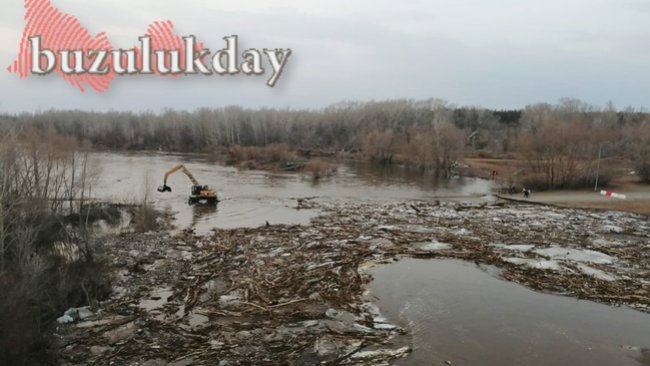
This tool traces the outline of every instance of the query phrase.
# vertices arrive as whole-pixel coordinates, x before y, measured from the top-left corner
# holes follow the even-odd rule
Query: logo
[[[174,33],[174,25],[171,20],[151,22],[144,35],[138,38],[137,45],[129,49],[114,49],[107,34],[103,32],[93,36],[76,17],[62,12],[52,5],[50,0],[25,0],[26,22],[20,43],[18,57],[7,69],[10,73],[17,73],[21,79],[31,75],[45,75],[54,73],[83,92],[89,87],[98,92],[105,92],[117,77],[127,75],[156,75],[177,78],[190,75],[221,76],[241,74],[259,76],[268,75],[266,85],[274,87],[282,74],[292,51],[286,48],[240,50],[238,35],[224,36],[224,46],[214,52],[207,48],[192,35],[180,36]]]

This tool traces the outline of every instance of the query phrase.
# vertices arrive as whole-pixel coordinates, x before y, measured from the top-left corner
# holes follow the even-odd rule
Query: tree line
[[[617,110],[611,105],[598,107],[573,99],[563,99],[555,104],[534,104],[519,110],[491,110],[483,108],[458,106],[439,99],[419,100],[403,100],[344,102],[320,109],[249,109],[235,106],[189,111],[165,110],[159,113],[52,111],[0,117],[0,129],[32,128],[54,131],[58,134],[89,142],[98,148],[125,150],[153,150],[212,153],[236,146],[264,146],[272,144],[284,144],[293,150],[306,151],[322,150],[331,152],[362,155],[380,164],[405,164],[446,177],[453,175],[453,168],[466,157],[506,157],[523,161],[525,165],[515,171],[517,180],[537,188],[566,188],[583,186],[595,179],[598,152],[604,158],[603,175],[608,173],[608,160],[619,158],[634,162],[638,174],[646,181],[650,180],[650,154],[648,150],[650,115],[635,109]]]

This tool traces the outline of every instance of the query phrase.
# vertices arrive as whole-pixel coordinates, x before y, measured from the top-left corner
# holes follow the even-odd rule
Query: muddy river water
[[[482,197],[490,192],[490,182],[481,179],[467,178],[448,181],[437,181],[403,169],[377,169],[363,163],[340,164],[335,175],[316,183],[307,175],[292,173],[274,173],[238,169],[208,162],[203,155],[177,155],[150,153],[132,154],[94,154],[90,159],[95,171],[94,194],[99,199],[123,203],[138,202],[147,194],[147,200],[154,203],[158,209],[169,210],[174,214],[175,222],[179,229],[194,227],[197,233],[204,233],[214,228],[255,227],[264,225],[267,221],[271,224],[295,224],[308,223],[313,216],[318,214],[318,210],[296,210],[297,198],[314,198],[318,200],[339,200],[390,201],[424,199],[486,199]],[[222,202],[215,208],[187,204],[191,183],[181,171],[169,177],[168,185],[172,187],[172,193],[158,193],[156,188],[163,183],[164,173],[175,165],[183,163],[200,183],[215,188]]]
[[[413,353],[399,364],[409,365],[463,365],[650,365],[650,316],[640,312],[531,291],[522,286],[499,279],[495,269],[488,270],[479,268],[474,264],[449,260],[426,260],[404,259],[396,263],[374,269],[371,292],[384,315],[392,322],[409,330],[405,341],[413,348]],[[457,200],[489,200],[490,182],[478,179],[458,179],[442,183],[399,169],[376,169],[360,163],[341,164],[333,177],[317,182],[302,174],[247,171],[211,163],[201,156],[139,153],[135,154],[94,154],[91,159],[96,175],[93,192],[98,199],[130,203],[146,198],[158,208],[172,212],[178,229],[192,227],[199,233],[205,233],[214,228],[255,227],[270,223],[306,223],[320,211],[295,209],[299,197],[326,201],[391,201],[444,199]],[[217,189],[222,202],[214,209],[187,205],[190,182],[181,172],[169,178],[168,184],[174,189],[171,193],[161,194],[156,191],[165,172],[177,163],[184,163],[198,180]]]
[[[650,365],[650,315],[626,308],[617,308],[593,302],[535,292],[517,284],[498,279],[495,268],[480,268],[473,263],[450,260],[428,260],[407,259],[373,270],[374,280],[371,291],[384,315],[391,321],[409,330],[413,352],[401,365],[444,365],[447,360],[453,365],[514,365],[531,366],[554,365]]]

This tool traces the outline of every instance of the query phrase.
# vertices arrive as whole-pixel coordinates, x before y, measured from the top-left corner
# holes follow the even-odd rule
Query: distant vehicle
[[[167,180],[169,176],[181,170],[190,180],[192,184],[191,193],[188,200],[189,205],[199,203],[215,205],[219,202],[217,192],[206,185],[201,185],[187,169],[184,165],[180,164],[174,167],[165,173],[163,186],[158,187],[158,192],[170,192],[173,190],[167,184]]]

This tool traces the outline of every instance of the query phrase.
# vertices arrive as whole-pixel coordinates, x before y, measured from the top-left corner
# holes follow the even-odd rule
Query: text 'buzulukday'
[[[39,75],[45,75],[57,69],[68,75],[105,75],[111,72],[121,75],[150,74],[171,75],[187,74],[214,75],[236,75],[241,73],[247,75],[267,75],[267,68],[263,59],[272,70],[266,84],[271,87],[275,86],[286,66],[292,51],[287,48],[266,49],[260,50],[251,48],[239,53],[238,35],[224,37],[225,47],[213,53],[210,49],[198,47],[194,36],[183,37],[183,46],[176,49],[152,49],[151,36],[140,37],[140,47],[126,50],[121,49],[113,50],[100,49],[78,50],[61,50],[56,52],[41,47],[41,37],[30,37],[31,53],[31,73]]]

